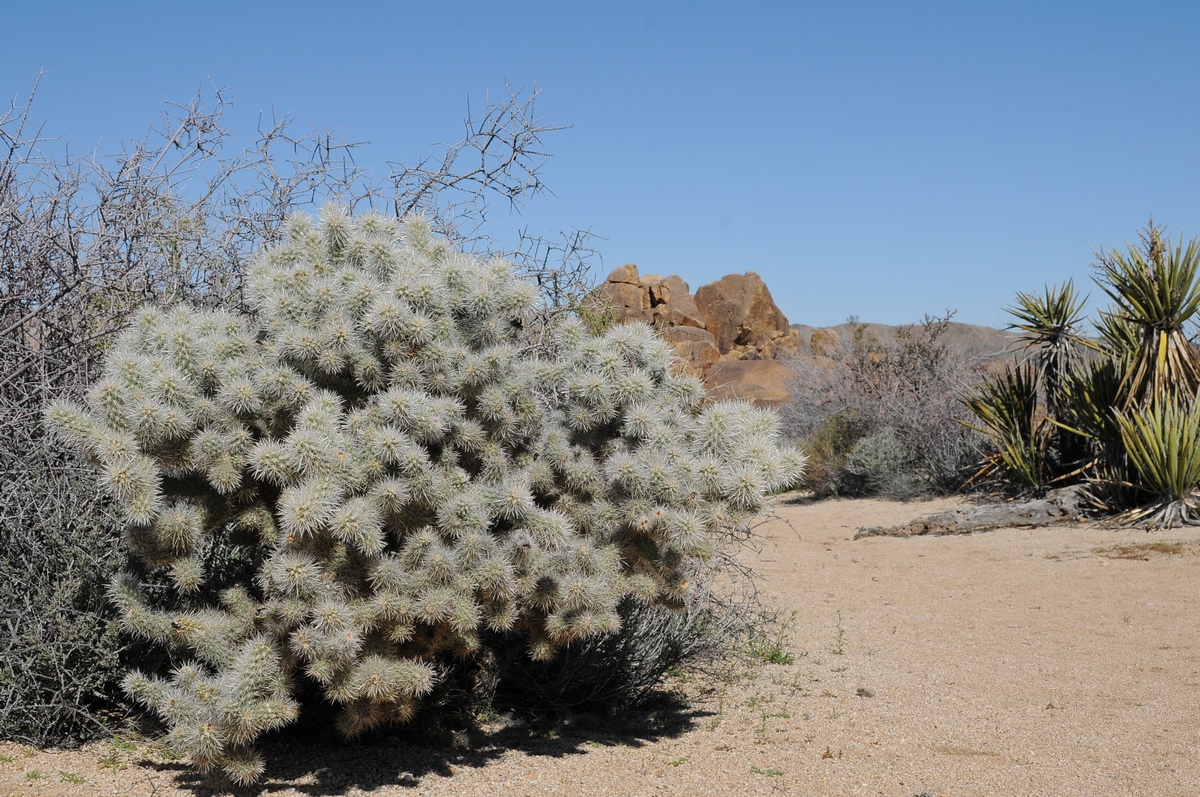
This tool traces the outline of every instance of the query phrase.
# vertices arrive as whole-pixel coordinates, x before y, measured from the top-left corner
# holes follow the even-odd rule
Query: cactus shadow
[[[532,718],[496,717],[470,728],[453,730],[423,727],[390,729],[358,742],[344,742],[330,730],[305,729],[287,730],[265,737],[259,746],[268,764],[261,783],[241,788],[213,783],[182,762],[159,763],[154,767],[172,781],[170,786],[203,797],[263,797],[282,792],[320,797],[370,792],[381,788],[412,786],[414,793],[429,776],[452,777],[457,769],[485,767],[514,750],[532,758],[583,755],[598,747],[641,747],[662,739],[682,736],[713,713],[693,705],[676,692],[652,693],[642,706],[611,715],[589,714]]]

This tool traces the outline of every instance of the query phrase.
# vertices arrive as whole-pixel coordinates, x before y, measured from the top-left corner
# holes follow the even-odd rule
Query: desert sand
[[[671,682],[676,698],[628,720],[628,729],[582,718],[549,734],[500,729],[460,746],[394,737],[354,748],[312,741],[270,747],[262,795],[688,795],[730,794],[961,796],[974,795],[1200,795],[1200,528],[1148,533],[1077,525],[935,537],[852,539],[859,526],[903,524],[920,514],[961,505],[956,499],[906,504],[875,500],[806,502],[784,496],[776,507],[780,518],[758,528],[763,544],[755,562],[765,600],[789,619],[781,642],[792,664],[741,664],[722,678],[690,677]],[[165,761],[152,741],[122,738],[58,752],[0,744],[0,795],[203,795],[215,793],[180,762]]]

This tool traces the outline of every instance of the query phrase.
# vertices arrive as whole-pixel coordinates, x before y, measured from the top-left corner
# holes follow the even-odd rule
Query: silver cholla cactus
[[[619,631],[617,603],[624,598],[677,606],[688,596],[690,567],[712,554],[713,539],[760,509],[766,492],[795,482],[803,469],[803,455],[779,444],[774,415],[739,402],[704,403],[699,382],[672,374],[670,349],[646,325],[617,326],[596,337],[574,317],[533,333],[538,290],[502,260],[484,261],[454,250],[417,218],[403,222],[328,206],[317,221],[299,215],[286,222],[284,241],[264,254],[247,278],[248,315],[180,308],[145,308],[118,341],[84,407],[61,401],[47,408],[49,423],[95,458],[104,486],[128,519],[128,546],[149,568],[162,570],[181,595],[196,594],[206,585],[206,557],[217,540],[240,545],[257,569],[255,580],[223,591],[217,604],[185,613],[156,610],[133,575],[122,576],[111,589],[127,630],[192,657],[165,679],[133,672],[125,687],[171,726],[169,741],[203,770],[219,769],[239,784],[256,780],[265,765],[252,745],[256,736],[296,719],[296,681],[306,678],[342,709],[339,728],[349,735],[411,717],[438,677],[438,664],[479,649],[481,630],[524,635],[532,657],[543,660],[574,639]]]

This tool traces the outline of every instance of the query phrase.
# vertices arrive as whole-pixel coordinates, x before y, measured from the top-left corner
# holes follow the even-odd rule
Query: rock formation
[[[713,334],[722,353],[742,359],[773,359],[780,341],[794,342],[797,336],[789,328],[787,319],[775,304],[767,287],[755,272],[726,276],[697,290],[695,300],[707,328]]]
[[[686,282],[677,276],[639,275],[636,265],[628,264],[614,270],[592,295],[597,302],[612,308],[619,323],[650,323],[660,330],[679,358],[679,368],[704,380],[715,398],[745,398],[761,404],[778,405],[789,400],[790,370],[776,358],[800,346],[800,334],[790,329],[786,318],[774,302],[766,285],[755,272],[729,276],[699,288],[693,297]]]

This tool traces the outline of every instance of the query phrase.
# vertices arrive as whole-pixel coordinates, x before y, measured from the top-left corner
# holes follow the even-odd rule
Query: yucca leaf
[[[1183,400],[1172,397],[1157,398],[1147,405],[1116,414],[1121,439],[1127,456],[1139,478],[1140,486],[1155,497],[1151,506],[1134,511],[1139,519],[1148,519],[1151,526],[1168,526],[1189,522],[1197,516],[1197,490],[1200,486],[1200,405],[1194,398]]]
[[[1196,279],[1200,264],[1200,244],[1194,239],[1184,246],[1182,236],[1173,251],[1163,245],[1160,228],[1152,224],[1143,232],[1141,248],[1127,244],[1125,253],[1115,250],[1100,257],[1096,282],[1115,303],[1112,320],[1102,322],[1120,345],[1126,334],[1120,325],[1128,325],[1137,330],[1133,366],[1127,373],[1122,409],[1127,410],[1145,398],[1158,399],[1167,394],[1192,395],[1200,385],[1200,357],[1190,346],[1183,332],[1184,325],[1192,319],[1200,308],[1200,282]]]
[[[989,438],[994,450],[985,460],[984,465],[972,481],[998,476],[1025,488],[1040,489],[1046,482],[1046,459],[1050,427],[1046,418],[1038,412],[1038,378],[1036,370],[1027,364],[1014,367],[1008,366],[998,378],[987,380],[964,400],[966,405],[982,423],[971,427]]]

